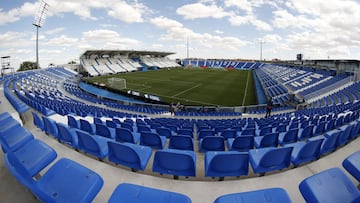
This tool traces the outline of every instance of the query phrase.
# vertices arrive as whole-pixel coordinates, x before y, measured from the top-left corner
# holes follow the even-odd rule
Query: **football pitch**
[[[126,89],[120,90],[126,92],[129,90],[146,93],[160,97],[162,101],[169,103],[175,103],[179,102],[184,105],[225,106],[230,106],[257,105],[256,92],[252,72],[253,71],[241,70],[211,69],[191,68],[175,68],[173,69],[164,69],[152,71],[136,72],[87,78],[86,81],[92,83],[96,82],[105,84],[110,88],[117,89],[116,86],[111,86],[108,82],[108,78],[121,78],[126,79]]]

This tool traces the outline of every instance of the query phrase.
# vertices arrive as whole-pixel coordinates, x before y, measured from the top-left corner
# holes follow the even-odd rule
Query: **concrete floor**
[[[118,184],[127,182],[170,191],[182,193],[190,197],[193,203],[211,203],[218,197],[225,194],[242,192],[273,187],[283,187],[288,193],[293,202],[304,202],[300,192],[298,186],[303,179],[321,171],[333,167],[339,167],[345,171],[341,165],[344,158],[359,149],[360,139],[355,140],[335,152],[316,161],[303,166],[269,174],[262,177],[254,176],[250,168],[250,177],[234,178],[225,178],[225,181],[218,181],[203,177],[203,155],[197,152],[197,166],[199,178],[194,178],[174,180],[171,176],[160,176],[151,172],[152,161],[153,157],[144,172],[132,172],[128,169],[117,166],[107,162],[101,162],[84,154],[77,152],[69,147],[59,143],[54,139],[46,135],[38,129],[32,123],[32,117],[30,112],[26,112],[23,116],[24,123],[24,127],[30,130],[36,138],[41,139],[55,149],[58,155],[57,159],[64,157],[74,160],[98,173],[104,179],[104,185],[99,193],[94,200],[94,202],[107,202],[113,191]],[[4,160],[0,160],[0,202],[38,202],[28,190],[18,182],[9,172],[4,164]],[[18,115],[4,97],[2,89],[0,87],[0,113],[5,111],[9,112],[20,120]],[[347,173],[355,185],[359,183]],[[46,168],[41,172],[43,173],[49,168]],[[3,153],[0,151],[0,156],[3,157]]]

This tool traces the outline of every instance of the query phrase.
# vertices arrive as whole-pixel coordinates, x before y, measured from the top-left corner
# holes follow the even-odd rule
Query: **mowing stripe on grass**
[[[199,83],[201,84],[198,84],[192,87],[178,93],[172,96],[169,97],[175,97],[187,92],[191,90],[201,86],[203,84]]]

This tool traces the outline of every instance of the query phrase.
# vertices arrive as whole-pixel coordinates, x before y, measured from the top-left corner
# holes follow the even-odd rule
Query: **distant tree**
[[[69,62],[67,63],[69,64],[75,64],[77,63],[73,60]]]
[[[36,69],[36,63],[34,62],[28,61],[24,61],[20,66],[20,67],[18,71],[18,72],[23,71],[29,70]]]

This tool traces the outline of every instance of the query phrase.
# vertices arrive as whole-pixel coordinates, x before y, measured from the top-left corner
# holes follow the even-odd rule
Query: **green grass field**
[[[178,68],[169,70],[164,69],[153,71],[139,72],[95,77],[86,79],[87,82],[94,83],[94,82],[106,84],[110,86],[107,82],[109,78],[117,77],[126,79],[126,83],[127,89],[121,91],[133,90],[158,96],[160,96],[161,100],[169,103],[172,102],[176,103],[179,102],[185,105],[226,106],[241,106],[243,102],[247,80],[249,77],[247,92],[244,105],[253,105],[257,104],[255,89],[252,72],[250,71],[236,70],[214,69],[188,68]],[[115,89],[117,87],[110,87]]]

